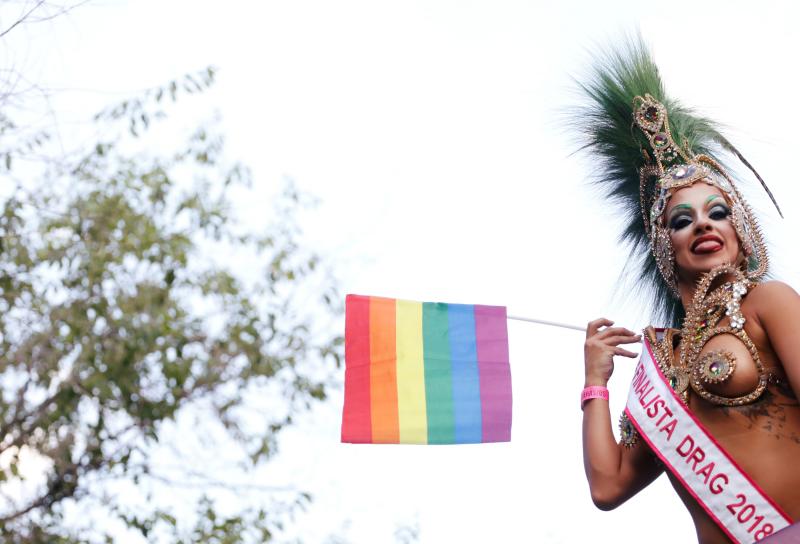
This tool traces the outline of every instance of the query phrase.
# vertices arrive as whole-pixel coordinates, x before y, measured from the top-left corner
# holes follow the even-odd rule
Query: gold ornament
[[[676,362],[674,357],[676,329],[669,329],[659,338],[652,327],[646,331],[663,374],[683,401],[688,404],[688,395],[690,390],[709,402],[726,406],[738,406],[754,402],[762,395],[770,381],[776,378],[765,369],[756,347],[744,330],[746,320],[741,311],[741,300],[754,285],[739,268],[728,263],[715,268],[704,276],[698,285],[680,333],[678,348],[680,355]],[[704,347],[713,338],[722,334],[727,334],[738,338],[749,351],[758,373],[758,383],[752,391],[735,397],[728,397],[708,391],[704,385],[722,383],[731,377],[737,365],[736,357],[728,350],[718,349],[702,353]],[[712,282],[722,276],[729,276],[734,279],[709,292]],[[728,317],[728,325],[719,324]]]
[[[706,383],[715,384],[722,383],[730,378],[736,367],[736,360],[734,355],[730,352],[726,350],[715,350],[706,353],[700,358],[694,368],[695,373],[694,378],[699,379]]]
[[[648,163],[640,171],[640,200],[645,227],[658,268],[673,294],[679,297],[675,267],[674,253],[669,235],[669,229],[663,226],[663,215],[669,200],[674,191],[701,181],[718,188],[725,196],[732,208],[731,219],[746,258],[743,271],[750,280],[758,280],[766,274],[768,266],[768,256],[759,226],[752,212],[731,178],[718,162],[704,154],[694,155],[686,142],[680,147],[674,140],[669,127],[668,114],[664,106],[649,94],[633,98],[634,122],[647,138],[652,155],[644,150]],[[653,187],[652,197],[648,199],[651,183]]]
[[[619,419],[620,443],[624,445],[627,448],[631,448],[638,443],[638,433],[625,412],[623,412]]]

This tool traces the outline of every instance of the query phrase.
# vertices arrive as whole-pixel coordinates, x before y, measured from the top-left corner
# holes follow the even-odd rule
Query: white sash
[[[641,359],[636,368],[629,393],[625,412],[640,434],[671,472],[734,542],[744,544],[758,541],[791,524],[791,519],[760,489],[715,440],[675,394],[658,367],[649,342],[645,336]]]

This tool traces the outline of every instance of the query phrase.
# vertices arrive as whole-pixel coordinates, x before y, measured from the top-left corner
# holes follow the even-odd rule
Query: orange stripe
[[[395,299],[370,297],[369,325],[370,335],[370,390],[372,425],[372,443],[399,443],[399,435],[397,392],[396,349],[396,318]]]

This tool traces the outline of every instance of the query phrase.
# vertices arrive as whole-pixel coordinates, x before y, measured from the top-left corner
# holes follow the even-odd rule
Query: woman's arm
[[[584,465],[593,501],[597,507],[603,510],[610,510],[617,507],[653,481],[662,471],[646,444],[640,442],[630,448],[616,442],[613,434],[608,402],[601,399],[593,399],[586,402],[583,418],[583,443]],[[610,327],[614,323],[606,319],[599,319],[588,323],[585,347],[585,367],[586,377],[585,386],[606,386],[614,368],[613,357],[617,355],[634,358],[636,354],[622,348],[618,345],[637,342],[642,338],[630,330],[620,327]]]
[[[790,384],[796,396],[800,399],[800,295],[787,284],[777,281],[770,281],[758,285],[747,298],[754,298],[756,316],[765,331],[776,356],[782,364]]]

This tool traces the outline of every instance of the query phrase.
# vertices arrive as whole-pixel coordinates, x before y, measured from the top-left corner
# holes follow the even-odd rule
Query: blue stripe
[[[456,443],[480,443],[482,439],[482,428],[480,386],[476,344],[474,305],[449,304],[448,310],[450,353],[452,365],[453,395]]]

